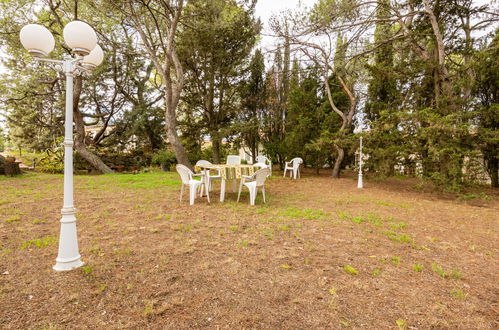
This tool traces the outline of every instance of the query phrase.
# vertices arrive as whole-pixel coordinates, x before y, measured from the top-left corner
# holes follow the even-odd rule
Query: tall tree
[[[487,47],[475,55],[474,73],[477,81],[475,85],[473,93],[477,100],[473,117],[476,132],[474,138],[484,157],[485,167],[491,179],[491,186],[496,188],[499,187],[499,180],[498,176],[499,168],[499,34],[499,30],[496,30],[495,37]]]
[[[242,108],[238,115],[239,122],[242,124],[238,125],[245,143],[249,148],[253,159],[258,155],[258,147],[260,143],[260,136],[261,124],[265,115],[265,88],[264,81],[265,68],[264,57],[260,49],[257,49],[254,54],[249,65],[249,76],[241,85],[240,89]]]
[[[164,90],[165,124],[165,129],[169,142],[172,146],[179,163],[192,167],[178,134],[177,121],[177,108],[185,82],[184,69],[177,52],[176,38],[183,15],[185,4],[184,0],[168,1],[157,1],[126,0],[117,3],[123,14],[123,20],[127,21],[137,32],[148,55],[161,79]]]
[[[234,0],[194,0],[186,7],[185,14],[189,19],[189,28],[183,29],[179,35],[179,56],[187,75],[184,101],[188,103],[191,110],[200,112],[211,139],[212,143],[213,158],[215,162],[221,162],[220,151],[222,139],[231,134],[231,130],[226,129],[235,118],[237,97],[237,86],[241,83],[246,62],[256,41],[256,36],[259,31],[259,23],[253,17],[254,3],[248,7],[239,4]]]

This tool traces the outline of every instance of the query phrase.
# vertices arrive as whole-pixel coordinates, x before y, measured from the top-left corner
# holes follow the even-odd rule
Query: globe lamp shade
[[[104,54],[102,48],[97,44],[93,50],[86,57],[85,55],[80,64],[84,67],[88,69],[94,69],[103,62]]]
[[[20,34],[20,39],[21,43],[25,49],[27,49],[30,54],[35,57],[47,57],[49,53],[53,50],[55,45],[55,41],[53,36],[49,30],[43,26],[38,24],[28,24],[21,29]]]
[[[63,35],[65,42],[73,51],[75,53],[79,55],[84,56],[88,55],[95,47],[97,43],[97,36],[94,30],[91,26],[84,22],[80,21],[72,21],[65,26],[63,30]]]

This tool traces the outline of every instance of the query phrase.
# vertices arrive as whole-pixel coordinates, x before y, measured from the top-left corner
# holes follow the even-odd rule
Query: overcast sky
[[[263,24],[264,28],[262,32],[260,47],[267,50],[274,45],[274,38],[267,36],[270,32],[268,28],[268,22],[270,18],[273,14],[277,14],[281,11],[288,9],[298,8],[299,6],[304,7],[310,7],[319,0],[258,0],[256,7],[256,16],[260,18]]]

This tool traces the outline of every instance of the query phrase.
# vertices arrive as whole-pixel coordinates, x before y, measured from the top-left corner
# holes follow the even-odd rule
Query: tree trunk
[[[344,149],[336,145],[335,146],[338,154],[333,167],[332,177],[335,178],[339,178],[340,176],[340,174],[341,164],[345,156]]]
[[[213,159],[214,163],[219,164],[221,163],[220,148],[220,142],[217,138],[212,135],[212,151]]]
[[[495,188],[499,188],[499,179],[498,175],[499,165],[499,160],[493,155],[487,162],[487,166],[488,170],[491,180],[491,187]]]
[[[165,128],[167,135],[168,140],[173,148],[175,154],[177,159],[178,163],[186,166],[192,169],[193,168],[188,158],[184,148],[177,133],[176,126],[177,128],[175,114],[175,110],[169,111],[168,105],[165,111],[165,117],[166,121],[165,124]]]
[[[84,122],[83,117],[79,111],[78,105],[82,88],[82,82],[83,80],[81,76],[77,76],[74,78],[73,101],[73,114],[76,131],[76,135],[74,141],[74,146],[77,152],[89,163],[97,170],[104,174],[114,173],[114,171],[110,168],[96,155],[91,152],[86,148],[85,141],[85,133]]]

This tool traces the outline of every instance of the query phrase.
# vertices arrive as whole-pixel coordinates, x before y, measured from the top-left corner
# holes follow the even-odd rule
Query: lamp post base
[[[358,188],[363,188],[363,181],[362,174],[359,174],[358,181],[357,189]]]
[[[62,210],[61,226],[58,257],[56,259],[56,265],[52,268],[57,271],[69,271],[85,264],[81,260],[78,248],[77,233],[75,211],[74,207],[64,207]]]
[[[56,265],[53,266],[53,269],[60,272],[65,271],[69,271],[75,269],[84,265],[84,264],[85,263],[80,260],[80,254],[76,259],[72,260],[62,260],[58,258],[56,260]]]

